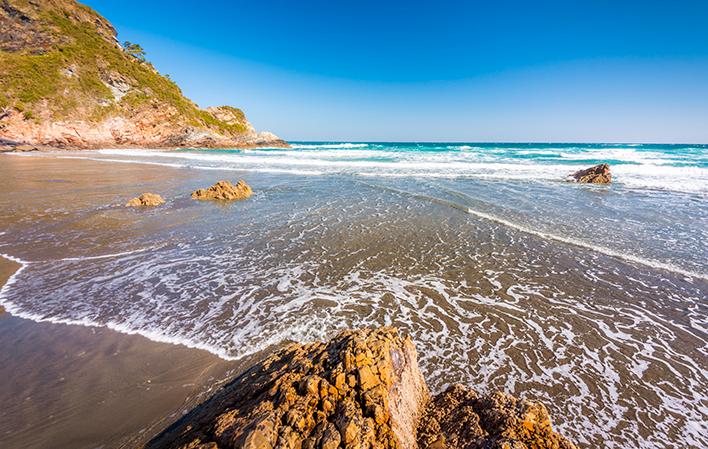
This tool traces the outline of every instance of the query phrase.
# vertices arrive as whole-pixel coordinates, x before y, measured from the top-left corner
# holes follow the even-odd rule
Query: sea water
[[[1,292],[0,300],[10,312],[35,320],[99,326],[208,350],[225,358],[240,358],[285,342],[321,339],[347,327],[394,325],[414,337],[425,376],[435,391],[460,381],[482,392],[500,390],[547,403],[558,428],[581,445],[620,448],[706,447],[708,443],[707,317],[708,273],[708,145],[684,145],[409,143],[299,142],[288,148],[229,150],[106,150],[2,158],[2,175],[8,185],[1,201],[0,251],[25,265]],[[222,179],[245,179],[256,191],[251,200],[225,205],[192,201],[188,193]],[[582,185],[566,182],[569,173],[602,162],[612,165],[612,185]],[[169,200],[164,207],[139,213],[122,207],[128,193],[159,192]],[[65,164],[60,174],[27,168],[27,160]],[[145,176],[144,166],[165,172],[159,182]]]

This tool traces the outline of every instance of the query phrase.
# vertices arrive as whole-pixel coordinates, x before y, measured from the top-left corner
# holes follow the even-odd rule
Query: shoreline
[[[118,448],[139,447],[163,430],[174,420],[201,402],[243,368],[249,361],[236,362],[223,360],[209,352],[180,345],[156,342],[141,335],[130,335],[103,327],[95,327],[34,321],[14,314],[0,305],[0,346],[6,348],[0,356],[0,373],[7,381],[0,384],[0,398],[7,406],[0,414],[0,445],[11,447],[43,448],[48,446],[67,449],[84,448],[89,449],[101,445]],[[0,290],[5,291],[24,267],[3,255],[0,259]]]
[[[678,284],[695,297],[704,283],[672,276],[666,282],[652,280],[644,268],[592,252],[573,248],[427,201],[382,190],[364,191],[373,202],[352,207],[361,198],[356,180],[267,174],[242,174],[231,171],[179,169],[91,160],[68,160],[59,156],[5,158],[7,192],[1,242],[5,253],[20,255],[27,266],[4,291],[20,306],[39,315],[124,323],[129,326],[211,343],[235,355],[286,338],[298,341],[324,341],[339,329],[383,325],[388,317],[420,346],[421,367],[433,392],[443,391],[448,378],[479,388],[483,394],[500,389],[521,398],[529,394],[547,404],[561,431],[583,445],[609,439],[623,447],[638,432],[645,443],[655,434],[652,418],[635,419],[615,410],[601,385],[616,386],[603,369],[616,376],[620,400],[640,408],[645,392],[659,381],[674,379],[651,364],[634,369],[631,349],[619,337],[642,338],[645,334],[630,326],[638,306],[609,283],[622,284],[631,294],[640,294],[625,274],[660,289],[647,299],[650,311],[663,320],[686,320],[674,310],[684,310],[661,301]],[[143,441],[188,408],[182,402],[243,368],[274,348],[231,363],[203,351],[98,327],[37,323],[4,313],[0,319],[0,345],[9,348],[0,374],[9,380],[0,396],[13,409],[0,416],[0,446],[38,448],[63,435],[115,441],[129,434]],[[242,176],[257,192],[251,200],[220,207],[191,200],[187,192],[233,176]],[[580,365],[583,356],[553,328],[568,326],[567,336],[583,336],[583,344],[600,354],[605,344],[616,344],[622,351],[599,366]],[[152,190],[168,199],[164,207],[137,211],[122,207],[127,198]],[[257,304],[274,312],[258,316],[259,332],[242,331],[240,325],[253,314],[230,319],[235,310]],[[303,250],[314,251],[307,260],[336,261],[299,274],[286,270]],[[435,272],[434,254],[451,254],[459,246],[479,258],[471,262],[461,254],[445,264],[455,270]],[[688,345],[681,355],[695,360],[700,337],[684,331],[672,328]],[[682,420],[658,435],[678,441],[693,441]],[[614,200],[619,196],[598,195],[595,189],[560,189],[571,198]],[[538,258],[529,276],[512,271],[515,263],[531,254]],[[574,387],[590,380],[599,388],[581,395],[582,412],[569,401],[580,393]],[[301,209],[327,212],[315,215],[333,219],[316,229]],[[466,194],[472,187],[486,193],[484,182],[466,181],[449,187]],[[104,406],[115,416],[131,419],[117,437]],[[561,378],[534,372],[538,366],[571,368]],[[521,290],[538,275],[548,274],[538,282],[556,291]],[[504,256],[496,256],[489,235],[502,245],[510,238],[522,244],[507,245]],[[161,406],[138,418],[131,415],[146,400]],[[600,285],[583,274],[597,265],[605,268]],[[91,449],[95,447],[63,439],[51,447]],[[624,428],[605,430],[596,424],[610,418],[620,420]],[[362,280],[347,278],[347,271],[364,260]],[[689,366],[680,365],[690,385],[702,385]],[[211,310],[216,295],[235,299]],[[286,243],[304,231],[311,232],[295,246]],[[257,291],[256,296],[242,298],[240,286]],[[199,374],[204,366],[216,373],[211,381]],[[180,374],[171,371],[177,359],[187,364]],[[326,280],[325,289],[310,284],[312,276]],[[156,301],[155,308],[134,295],[139,292]],[[57,419],[59,402],[72,416]],[[413,192],[447,198],[442,190]],[[383,273],[393,266],[389,277],[372,278],[366,273]],[[306,292],[319,288],[311,297],[298,294],[302,282]],[[107,405],[99,403],[116,394],[124,397]],[[244,247],[252,253],[244,260],[237,257]],[[164,382],[155,381],[162,370],[170,374]],[[647,405],[662,408],[662,396]],[[470,201],[469,207],[484,211],[483,205]],[[549,333],[554,338],[549,348],[543,344]],[[687,404],[684,419],[695,416]],[[195,332],[188,326],[207,322]],[[397,188],[412,190],[403,180]],[[472,235],[459,238],[461,228]],[[82,392],[77,385],[96,387]],[[147,391],[157,396],[140,398]],[[421,300],[427,309],[420,315]]]
[[[18,275],[31,263],[6,254],[0,253],[0,266],[9,262],[18,266],[5,280],[0,275],[0,313],[6,313],[14,317],[38,324],[47,324],[73,326],[88,328],[106,329],[127,336],[139,336],[152,342],[182,347],[206,352],[226,362],[237,362],[245,357],[231,357],[223,351],[202,343],[174,339],[160,334],[131,329],[112,323],[98,323],[85,320],[76,320],[56,318],[44,318],[21,310],[14,304],[3,301],[5,292],[15,281]],[[251,356],[259,352],[258,350],[244,356]]]
[[[0,139],[0,154],[7,153],[48,152],[90,151],[102,149],[121,150],[138,150],[142,149],[171,151],[200,148],[207,149],[222,149],[226,150],[233,149],[279,148],[291,148],[290,143],[283,141],[261,144],[225,145],[216,145],[212,146],[204,145],[197,147],[167,146],[158,145],[151,143],[144,145],[121,145],[109,144],[103,145],[99,144],[84,146],[62,146],[42,144],[4,143]]]

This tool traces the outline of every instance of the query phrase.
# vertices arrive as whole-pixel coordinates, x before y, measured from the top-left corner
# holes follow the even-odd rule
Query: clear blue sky
[[[229,104],[242,108],[257,128],[269,130],[290,140],[507,141],[708,142],[708,0],[620,1],[487,1],[483,2],[353,1],[189,1],[87,0],[87,4],[108,18],[119,30],[119,39],[141,43],[157,69],[172,76],[188,96],[202,106]]]

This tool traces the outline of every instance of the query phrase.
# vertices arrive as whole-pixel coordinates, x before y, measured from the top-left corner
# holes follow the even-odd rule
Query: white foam
[[[153,246],[139,249],[116,253],[111,253],[102,255],[94,256],[84,256],[82,257],[64,258],[58,260],[62,261],[78,261],[97,260],[109,258],[114,258],[153,250],[158,249],[164,245],[159,246]]]
[[[0,304],[6,305],[2,301],[6,297],[6,293],[15,282],[19,274],[25,269],[29,262],[23,260],[13,256],[6,254],[0,253],[0,257],[7,259],[20,265],[20,267],[10,276],[2,287],[0,287]]]
[[[530,228],[490,214],[470,208],[466,206],[450,201],[424,195],[417,194],[394,188],[368,184],[371,187],[396,192],[400,194],[447,205],[463,211],[471,215],[501,224],[525,233],[535,235],[544,239],[557,241],[568,244],[581,247],[610,256],[653,268],[664,270],[692,278],[708,280],[708,273],[702,273],[686,270],[673,264],[644,258],[570,237],[562,236],[557,234],[545,232]]]
[[[291,148],[298,149],[302,149],[315,148],[313,149],[322,148],[338,148],[342,149],[355,148],[363,148],[369,146],[369,144],[363,143],[333,143],[331,144],[291,144]]]
[[[98,322],[88,318],[74,319],[63,317],[50,317],[28,311],[7,299],[7,293],[15,283],[19,275],[32,263],[7,254],[0,253],[0,256],[21,265],[8,279],[6,283],[0,288],[0,303],[8,313],[18,317],[40,323],[46,323],[70,325],[89,327],[104,327],[127,335],[140,335],[153,341],[157,342],[174,344],[207,351],[226,360],[236,360],[236,358],[230,355],[222,348],[189,339],[169,336],[158,330],[142,329],[137,329],[125,324],[110,321],[106,322]],[[63,260],[87,260],[104,258],[135,253],[131,252],[94,257],[60,259]]]
[[[660,269],[693,278],[708,280],[708,273],[701,273],[685,270],[672,264],[648,259],[618,251],[574,238],[566,237],[555,234],[535,230],[483,212],[468,208],[467,213],[508,226],[517,230],[544,238],[582,247],[611,256],[653,268]]]

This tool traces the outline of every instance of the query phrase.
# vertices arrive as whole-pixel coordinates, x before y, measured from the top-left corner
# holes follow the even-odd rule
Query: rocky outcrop
[[[165,203],[165,201],[159,194],[149,193],[146,192],[137,197],[132,199],[126,203],[125,207],[154,207],[159,206]]]
[[[237,378],[214,397],[148,445],[152,448],[242,448],[246,449],[289,448],[314,449],[359,448],[416,448],[416,426],[428,396],[427,388],[417,365],[415,347],[410,339],[400,337],[394,328],[343,332],[327,343],[293,344],[255,366]]]
[[[200,189],[192,193],[192,198],[200,200],[219,200],[223,201],[242,200],[250,197],[253,193],[251,188],[243,180],[239,180],[235,186],[228,181],[220,181],[207,189]]]
[[[236,378],[214,396],[148,443],[147,449],[224,449],[228,448],[259,449],[366,449],[371,448],[394,449],[460,448],[471,449],[575,449],[572,444],[553,431],[546,409],[537,402],[521,401],[502,393],[480,398],[473,391],[457,385],[431,400],[417,363],[416,350],[410,338],[400,336],[395,328],[382,328],[342,332],[327,343],[293,344],[275,353]]]
[[[435,397],[428,405],[418,427],[418,444],[421,449],[575,449],[575,445],[557,433],[553,431],[549,415],[544,405],[538,402],[521,400],[500,392],[487,396],[478,396],[475,391],[461,385],[454,385]]]
[[[577,171],[569,176],[577,182],[580,183],[593,183],[606,184],[611,183],[611,176],[610,165],[603,163],[584,170]]]
[[[202,109],[185,97],[177,85],[168,77],[162,75],[131,46],[124,48],[118,43],[116,31],[107,20],[91,9],[73,0],[48,0],[44,1],[0,0],[0,138],[17,145],[27,144],[63,148],[132,147],[200,147],[223,148],[264,146],[288,146],[274,134],[257,132],[239,109],[226,106]]]

